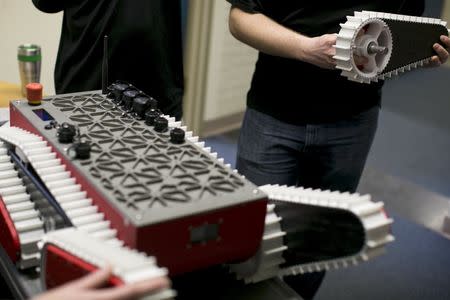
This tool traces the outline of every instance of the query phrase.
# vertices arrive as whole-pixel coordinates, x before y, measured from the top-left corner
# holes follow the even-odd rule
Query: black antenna
[[[104,37],[103,53],[102,72],[102,94],[107,94],[108,82],[108,37],[106,34]]]

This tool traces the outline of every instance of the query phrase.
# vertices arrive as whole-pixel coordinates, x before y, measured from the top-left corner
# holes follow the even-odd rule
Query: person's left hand
[[[434,49],[437,55],[433,56],[430,61],[429,66],[434,67],[436,67],[446,63],[449,57],[450,42],[450,38],[444,35],[443,34],[440,38],[441,42],[446,46],[444,48],[440,43],[436,43],[433,45],[433,49]]]
[[[108,288],[102,288],[107,284],[112,272],[111,267],[106,267],[90,274],[54,289],[48,291],[32,299],[33,300],[121,300],[138,299],[144,296],[156,293],[170,286],[170,281],[165,277],[151,279]]]

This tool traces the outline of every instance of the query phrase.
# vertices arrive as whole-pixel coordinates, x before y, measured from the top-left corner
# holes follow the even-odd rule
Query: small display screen
[[[55,119],[46,111],[47,110],[40,108],[42,109],[34,109],[33,111],[41,120],[46,121],[50,121]]]

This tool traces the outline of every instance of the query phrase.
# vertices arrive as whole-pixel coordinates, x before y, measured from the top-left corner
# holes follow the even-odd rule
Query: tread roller
[[[94,237],[98,237],[110,243],[116,243],[122,245],[123,243],[116,239],[116,231],[110,227],[110,222],[104,220],[104,215],[98,211],[98,207],[92,204],[92,199],[86,198],[86,193],[66,169],[65,165],[61,163],[60,159],[56,158],[56,154],[48,144],[41,137],[16,127],[2,128],[0,130],[0,138],[12,145],[16,147],[16,152],[24,162],[29,162],[48,190],[64,211],[74,226],[89,233]]]
[[[341,25],[341,29],[338,35],[335,47],[336,51],[334,58],[337,63],[336,69],[342,70],[341,74],[350,80],[362,83],[370,83],[386,79],[425,65],[429,62],[432,56],[436,55],[433,49],[433,44],[440,43],[440,35],[449,35],[446,22],[439,19],[419,17],[368,11],[355,12],[354,16],[348,16],[346,22]]]
[[[395,240],[390,232],[392,221],[384,214],[383,203],[375,203],[370,200],[370,196],[299,188],[273,185],[267,185],[259,188],[269,195],[269,203],[265,224],[265,230],[261,246],[256,256],[244,263],[232,266],[231,270],[237,274],[238,278],[243,279],[247,282],[258,282],[276,276],[293,275],[350,266],[370,259],[384,253],[386,244]]]
[[[44,224],[39,213],[26,190],[26,186],[15,167],[8,154],[8,150],[5,144],[0,141],[0,210],[2,218],[0,218],[0,230],[1,242],[11,259],[21,269],[25,269],[31,267],[36,267],[40,261],[40,254],[37,244],[41,239],[44,234]]]
[[[98,208],[92,204],[92,200],[85,198],[86,194],[71,176],[59,159],[56,159],[56,155],[42,138],[19,128],[13,127],[0,128],[0,138],[16,148],[16,152],[25,162],[29,162],[44,184],[77,229],[62,229],[44,234],[42,221],[36,218],[15,223],[15,227],[22,241],[21,234],[33,234],[32,247],[27,243],[22,246],[22,250],[30,248],[34,251],[31,255],[23,252],[20,264],[21,268],[33,267],[41,264],[41,275],[44,287],[51,288],[57,286],[103,266],[107,263],[114,265],[116,278],[111,280],[111,284],[116,285],[147,279],[158,276],[166,276],[167,270],[156,267],[155,259],[144,254],[123,246],[123,242],[116,238],[116,231],[110,228],[110,222],[105,220],[103,214],[98,212]],[[13,200],[26,190],[21,181],[9,179],[0,180],[0,194],[7,204],[11,202],[10,195],[14,196]],[[16,211],[22,214],[29,211],[38,214],[33,203],[29,200],[26,204],[18,203],[28,210],[18,210],[16,206],[8,207],[12,221],[17,218]],[[173,290],[168,289],[158,294],[144,299],[170,299],[175,295]],[[36,246],[41,242],[45,242],[42,251]],[[1,149],[7,150],[3,142]],[[45,256],[41,260],[41,252]]]

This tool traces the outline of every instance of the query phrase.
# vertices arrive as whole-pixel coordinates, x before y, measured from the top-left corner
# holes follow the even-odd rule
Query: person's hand
[[[125,285],[108,288],[102,288],[107,284],[108,280],[112,273],[111,268],[105,268],[68,283],[57,288],[48,291],[32,299],[35,300],[110,300],[135,299],[156,293],[170,286],[169,280],[165,277],[152,279]]]
[[[325,69],[335,69],[336,65],[336,61],[332,58],[336,53],[334,46],[336,44],[337,34],[326,34],[318,37],[307,38],[306,43],[304,47],[304,61]]]
[[[444,47],[438,43],[433,44],[433,48],[437,55],[436,55],[432,57],[428,66],[433,67],[437,67],[447,62],[449,56],[450,42],[450,38],[444,35],[443,34],[440,38],[441,42],[446,46]]]

